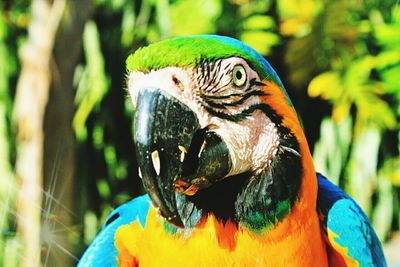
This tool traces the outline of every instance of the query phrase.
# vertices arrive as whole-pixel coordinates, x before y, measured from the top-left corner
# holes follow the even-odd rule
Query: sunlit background
[[[132,108],[125,89],[125,58],[140,46],[173,36],[206,33],[214,33],[235,37],[252,46],[268,59],[283,81],[301,118],[318,169],[354,197],[371,219],[380,238],[385,244],[386,253],[391,266],[400,266],[400,133],[399,128],[400,104],[400,8],[398,0],[283,0],[274,1],[256,0],[92,0],[0,0],[0,266],[74,266],[85,248],[96,234],[112,208],[144,192],[137,171],[132,134]]]

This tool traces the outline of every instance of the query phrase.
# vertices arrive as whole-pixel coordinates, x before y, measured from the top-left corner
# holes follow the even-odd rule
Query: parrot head
[[[272,225],[286,216],[298,200],[303,178],[303,155],[308,148],[295,111],[278,76],[268,62],[254,50],[236,39],[213,35],[196,35],[165,40],[139,49],[127,58],[128,80],[128,89],[135,111],[134,136],[140,175],[154,206],[167,221],[178,227],[195,227],[206,214],[213,214],[221,220],[229,220],[258,230]]]

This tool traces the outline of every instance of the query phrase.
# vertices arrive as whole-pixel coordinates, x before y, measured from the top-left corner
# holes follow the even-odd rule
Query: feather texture
[[[131,224],[120,227],[116,234],[116,243],[119,253],[118,259],[120,266],[136,266],[132,264],[137,262],[139,266],[261,266],[273,267],[282,266],[296,267],[309,266],[326,266],[326,259],[325,252],[312,249],[312,242],[303,242],[315,238],[315,233],[319,233],[319,225],[310,223],[299,226],[278,223],[274,231],[267,235],[259,235],[251,232],[245,228],[237,228],[233,223],[229,222],[222,224],[216,220],[214,216],[209,216],[207,220],[199,227],[192,229],[179,230],[174,233],[166,231],[162,218],[156,215],[155,209],[150,208],[144,230],[137,221]],[[291,230],[295,232],[289,234]]]
[[[321,220],[321,224],[326,241],[330,249],[329,252],[330,261],[337,263],[341,262],[346,264],[346,266],[386,266],[385,258],[383,252],[380,242],[369,220],[361,209],[346,193],[326,179],[323,175],[318,174],[318,179],[319,187],[317,204]],[[332,262],[331,266],[336,266]]]
[[[113,266],[117,266],[117,250],[114,244],[115,240],[115,233],[121,226],[130,224],[133,221],[137,221],[140,226],[144,227],[147,215],[150,205],[150,201],[149,196],[145,195],[134,199],[116,208],[108,217],[105,224],[102,229],[85,252],[78,263],[77,267],[102,266],[112,267]]]

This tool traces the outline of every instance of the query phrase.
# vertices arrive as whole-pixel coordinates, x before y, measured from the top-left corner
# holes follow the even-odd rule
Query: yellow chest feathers
[[[267,233],[258,235],[250,232],[246,229],[238,229],[231,223],[222,226],[212,215],[198,228],[175,233],[176,234],[167,233],[163,224],[152,208],[147,216],[146,227],[143,229],[138,221],[122,227],[117,231],[115,244],[119,253],[118,260],[120,266],[216,266],[220,267],[227,266],[327,266],[326,252],[321,238],[318,218],[309,218],[309,223],[300,227],[293,225],[278,225],[285,224],[285,219]],[[286,234],[288,227],[298,229],[297,233]]]

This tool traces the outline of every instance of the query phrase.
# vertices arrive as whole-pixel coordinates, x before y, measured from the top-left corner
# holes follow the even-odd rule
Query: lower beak
[[[177,194],[191,195],[196,194],[197,190],[207,187],[229,174],[231,163],[227,147],[218,135],[207,129],[201,129],[196,114],[187,106],[175,98],[156,88],[144,88],[139,91],[135,114],[135,141],[138,164],[142,175],[143,184],[154,205],[165,219],[176,226],[184,226],[183,222],[188,218],[181,218],[183,213],[178,210],[182,207],[182,195],[177,206]]]

